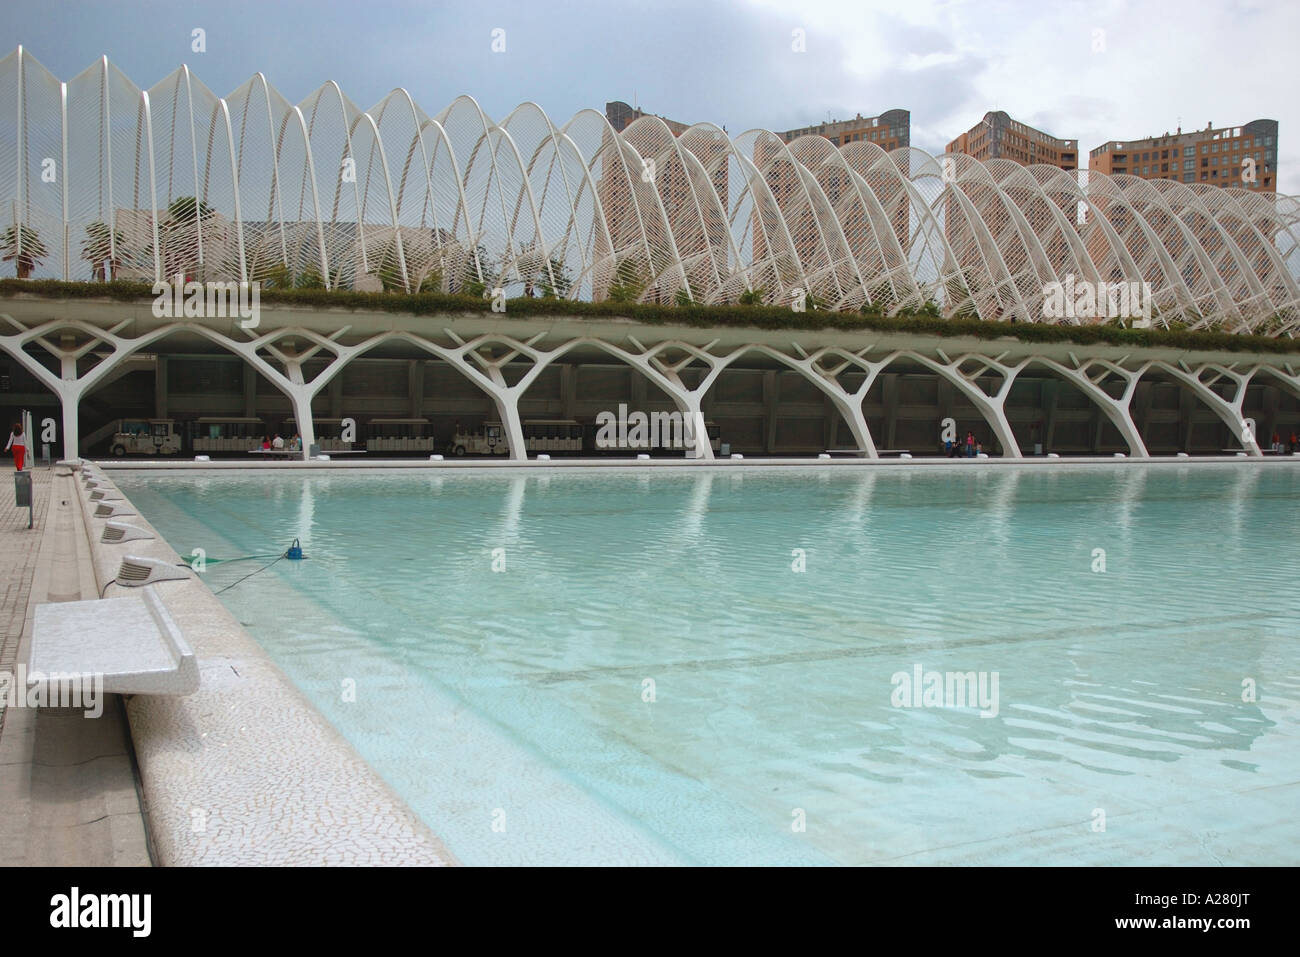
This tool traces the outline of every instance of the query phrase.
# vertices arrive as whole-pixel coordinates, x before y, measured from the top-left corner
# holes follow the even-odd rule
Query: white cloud
[[[1250,0],[1189,5],[1178,0],[1107,0],[1097,3],[1045,3],[1029,0],[922,2],[904,0],[747,0],[741,6],[806,27],[811,51],[821,37],[833,37],[843,54],[838,86],[817,93],[836,102],[853,101],[864,112],[898,106],[913,110],[914,144],[933,150],[976,123],[986,110],[1000,109],[1063,138],[1078,138],[1082,153],[1111,139],[1131,139],[1214,123],[1221,126],[1267,117],[1279,121],[1280,191],[1300,194],[1300,107],[1294,95],[1294,38],[1300,34],[1300,5],[1288,0]],[[862,102],[862,98],[882,89],[890,91],[887,99]]]

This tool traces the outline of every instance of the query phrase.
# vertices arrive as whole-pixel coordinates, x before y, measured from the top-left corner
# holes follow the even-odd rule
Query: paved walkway
[[[120,696],[107,695],[101,717],[88,721],[80,709],[14,707],[5,714],[0,701],[0,838],[0,866],[137,866],[151,863],[131,756],[129,734]],[[30,634],[32,602],[65,601],[96,597],[93,572],[81,557],[85,540],[74,477],[39,468],[33,472],[36,505],[34,527],[27,529],[28,510],[15,508],[13,478],[0,482],[0,670],[13,678],[23,639]]]
[[[34,528],[27,529],[29,510],[15,507],[15,488],[12,470],[3,467],[0,482],[0,672],[13,674],[18,648],[24,625],[29,595],[46,516],[52,470],[39,468],[32,471],[34,490]],[[0,695],[0,735],[4,735],[5,701]]]

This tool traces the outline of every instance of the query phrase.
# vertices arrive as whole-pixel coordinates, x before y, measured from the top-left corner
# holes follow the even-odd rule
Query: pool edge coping
[[[453,865],[459,863],[440,838],[382,778],[278,666],[197,574],[191,572],[183,579],[153,584],[200,660],[201,684],[194,696],[176,697],[135,695],[126,700],[128,726],[137,757],[150,837],[161,865]],[[131,514],[118,517],[149,532],[154,537],[109,545],[98,540],[108,519],[94,516],[88,492],[79,480],[81,460],[73,468],[86,534],[82,541],[101,597],[122,597],[135,591],[113,583],[120,560],[127,554],[183,565],[180,557],[114,482],[113,489]]]

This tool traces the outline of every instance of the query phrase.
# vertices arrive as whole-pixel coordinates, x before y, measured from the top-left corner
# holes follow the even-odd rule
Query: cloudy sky
[[[1280,191],[1300,194],[1300,101],[1295,94],[1295,38],[1300,35],[1300,4],[1293,0],[951,0],[666,0],[654,3],[464,0],[193,0],[44,0],[0,9],[0,40],[7,51],[21,44],[57,76],[68,80],[104,53],[138,84],[149,87],[184,62],[216,93],[225,95],[258,71],[295,103],[331,78],[363,109],[401,85],[432,115],[461,93],[472,94],[491,116],[501,117],[522,100],[536,101],[557,121],[617,98],[683,122],[715,121],[734,134],[755,127],[783,129],[899,107],[911,110],[913,144],[934,153],[993,108],[1064,138],[1078,138],[1083,153],[1105,141],[1260,118],[1279,120]],[[191,51],[193,29],[206,31],[206,53]],[[493,30],[504,30],[504,52],[493,52]],[[805,52],[795,52],[795,30],[803,30]]]

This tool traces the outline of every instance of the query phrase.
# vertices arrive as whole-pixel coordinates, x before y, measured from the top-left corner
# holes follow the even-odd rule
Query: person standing
[[[968,431],[965,441],[966,451],[966,457],[975,457],[975,439],[972,431]]]
[[[6,451],[12,450],[16,471],[22,471],[24,467],[24,461],[26,450],[26,441],[21,423],[15,423],[11,431],[6,447]]]

